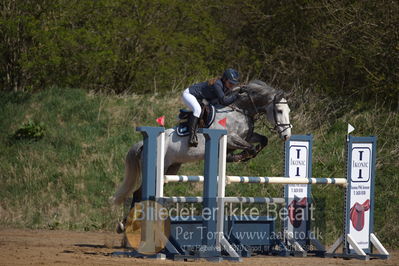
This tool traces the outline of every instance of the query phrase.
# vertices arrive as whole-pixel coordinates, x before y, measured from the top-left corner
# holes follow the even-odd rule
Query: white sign
[[[309,143],[306,141],[291,141],[289,149],[289,178],[304,177],[308,177],[309,159]],[[296,185],[289,185],[289,198],[292,199],[295,197],[304,198],[302,197],[307,197],[307,189],[308,185],[304,184],[298,184]]]
[[[306,236],[305,232],[307,232],[306,223],[308,220],[308,209],[309,199],[307,198],[308,194],[308,185],[304,184],[296,184],[292,185],[287,185],[288,193],[288,204],[287,202],[289,216],[287,223],[287,228],[288,232],[293,232],[295,239],[300,243],[305,244]],[[289,169],[288,174],[290,178],[308,177],[309,163],[309,141],[290,141],[289,152]]]
[[[349,233],[362,249],[369,249],[370,218],[371,182],[372,160],[372,143],[353,143],[351,151],[352,160],[351,161],[351,183],[350,198]]]

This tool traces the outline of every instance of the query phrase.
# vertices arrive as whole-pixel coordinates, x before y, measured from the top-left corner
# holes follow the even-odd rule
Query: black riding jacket
[[[205,99],[209,102],[214,102],[215,99],[217,99],[219,103],[226,106],[229,105],[234,102],[237,98],[237,94],[233,94],[228,96],[225,95],[225,91],[229,88],[225,88],[222,81],[219,78],[213,85],[209,85],[208,82],[203,82],[195,84],[189,87],[189,93],[196,97],[199,102],[200,102],[204,99]]]

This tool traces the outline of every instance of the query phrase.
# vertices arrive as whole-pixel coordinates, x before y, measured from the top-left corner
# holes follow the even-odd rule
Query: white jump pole
[[[298,178],[292,179],[294,178],[280,177],[260,177],[238,176],[226,176],[226,184],[235,183],[247,183],[270,184],[332,184],[344,186],[347,186],[347,178]],[[172,175],[165,175],[165,183],[174,182],[204,182],[204,176]]]
[[[221,139],[219,145],[219,163],[218,161],[219,166],[218,187],[218,200],[217,223],[217,228],[216,232],[217,236],[216,241],[216,247],[219,251],[223,247],[231,257],[240,258],[239,254],[238,254],[227,240],[224,235],[224,220],[225,216],[224,211],[225,196],[226,176],[226,170],[227,148],[227,135],[223,135]]]
[[[236,176],[227,176],[228,183],[256,183],[279,184],[332,184],[346,186],[347,182],[346,178],[298,178],[276,177],[258,177]]]
[[[203,201],[203,197],[199,197],[191,196],[193,197],[179,196],[173,196],[169,197],[165,197],[161,198],[166,202],[179,203],[202,203]]]
[[[254,203],[273,204],[283,204],[285,203],[285,199],[283,198],[279,198],[261,197],[224,197],[224,202],[227,203]]]
[[[164,174],[164,168],[165,148],[165,132],[163,132],[158,136],[157,143],[158,143],[157,147],[159,147],[157,150],[157,170],[156,193],[156,197],[161,199],[164,195],[164,185],[165,181]]]
[[[164,183],[175,182],[204,182],[204,176],[196,176],[178,175],[165,175]]]

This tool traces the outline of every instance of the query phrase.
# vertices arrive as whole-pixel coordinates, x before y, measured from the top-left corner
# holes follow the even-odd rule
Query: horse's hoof
[[[264,148],[262,146],[258,144],[255,148],[256,153],[258,153]]]
[[[123,222],[118,222],[118,224],[116,230],[117,233],[120,234],[125,232],[125,224],[124,226]]]
[[[252,156],[252,158],[256,156],[257,155],[257,151],[255,147],[251,149],[249,149],[247,154],[250,156]]]

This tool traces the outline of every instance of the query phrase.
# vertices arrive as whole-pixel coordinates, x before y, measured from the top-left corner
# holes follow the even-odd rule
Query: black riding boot
[[[189,120],[189,130],[190,134],[189,139],[189,146],[192,147],[197,147],[198,145],[198,139],[196,134],[198,126],[198,118],[192,115]]]

